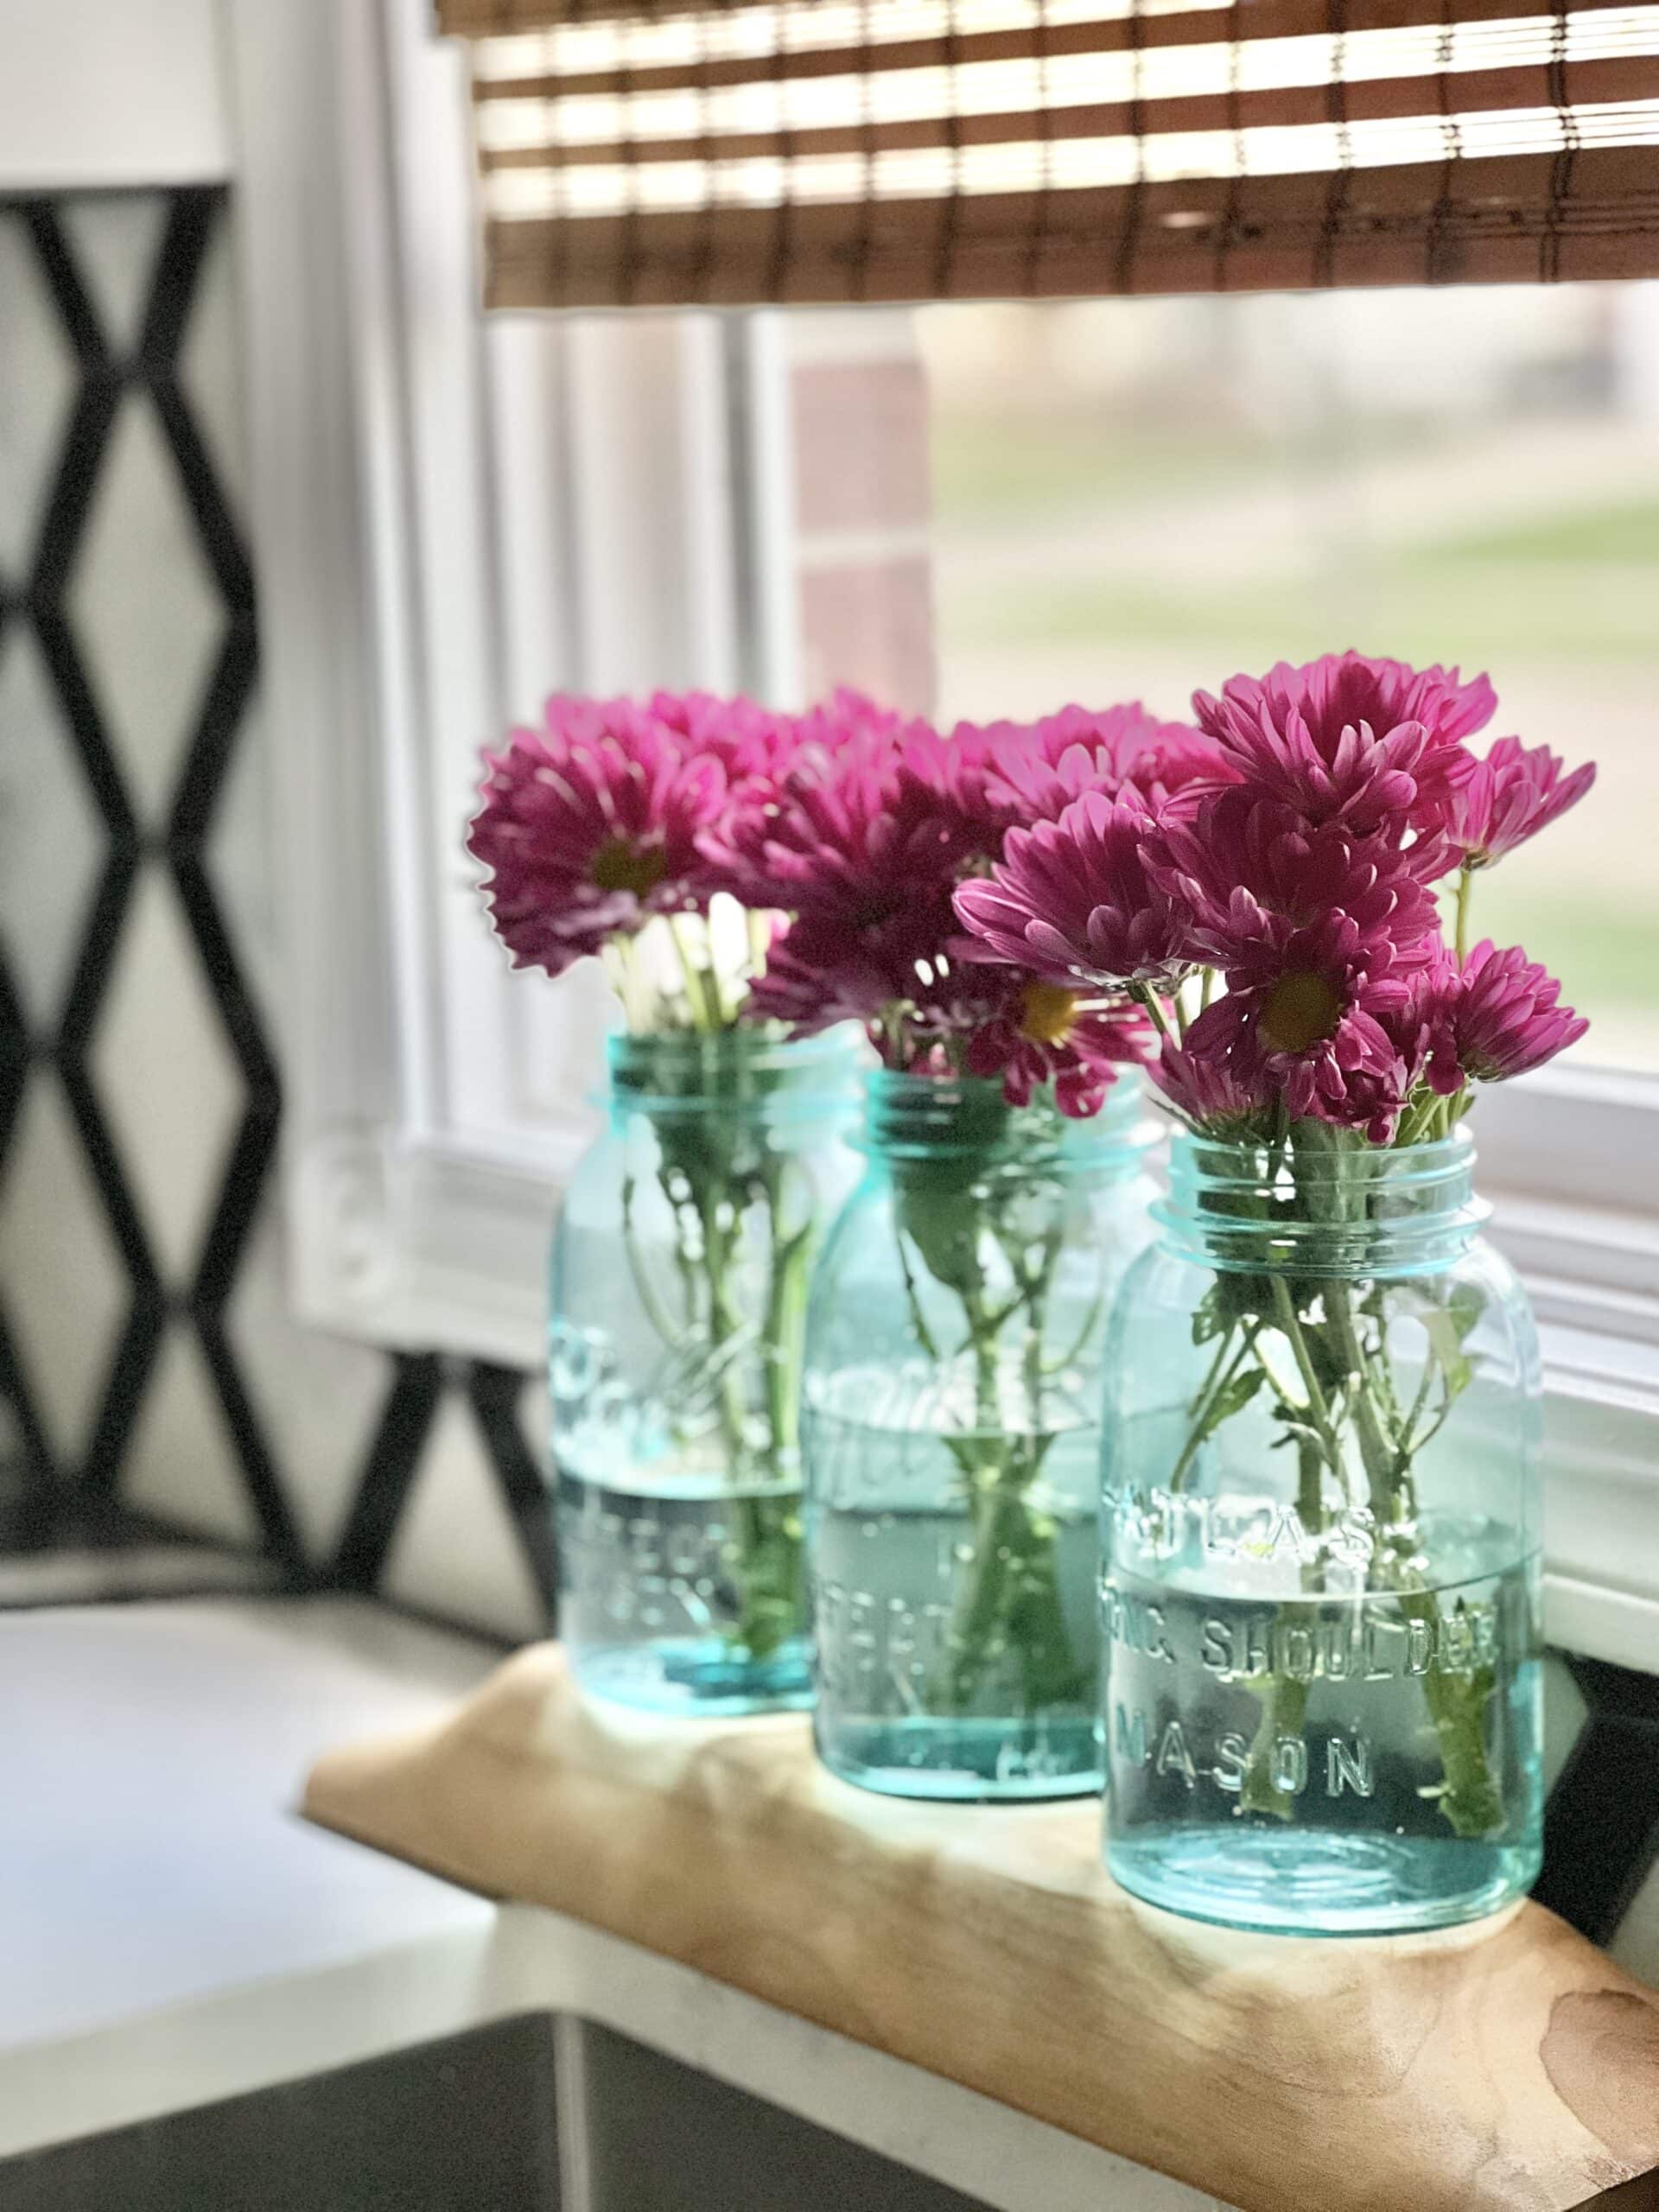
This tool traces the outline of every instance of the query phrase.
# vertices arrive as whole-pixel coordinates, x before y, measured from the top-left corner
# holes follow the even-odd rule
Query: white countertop
[[[557,1915],[493,1904],[300,1821],[291,1811],[308,1766],[327,1745],[423,1722],[488,1672],[493,1656],[479,1645],[415,1625],[363,1600],[231,1600],[48,1610],[0,1620],[0,2157],[308,2075],[499,2018],[550,2009],[601,2022],[1008,2212],[1214,2212],[1211,2201],[976,2095]]]

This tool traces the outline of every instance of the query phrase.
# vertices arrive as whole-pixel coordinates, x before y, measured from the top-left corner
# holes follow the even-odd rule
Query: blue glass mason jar
[[[611,1037],[609,1127],[576,1166],[552,1247],[550,1360],[563,1638],[585,1688],[651,1711],[710,1717],[804,1707],[810,1696],[801,1511],[800,1366],[808,1278],[822,1234],[857,1174],[846,1137],[856,1108],[856,1039],[848,1032],[791,1044],[742,1030]]]
[[[1467,1136],[1381,1151],[1317,1123],[1299,1123],[1281,1147],[1175,1137],[1160,1236],[1127,1280],[1109,1338],[1103,1490],[1107,1865],[1126,1889],[1170,1910],[1229,1925],[1313,1936],[1425,1929],[1476,1918],[1528,1891],[1541,1865],[1540,1375],[1535,1327],[1516,1277],[1481,1236]]]
[[[996,1083],[878,1073],[869,1080],[865,1177],[833,1228],[812,1280],[803,1402],[818,1693],[815,1726],[821,1759],[847,1781],[896,1796],[959,1800],[1037,1799],[1097,1791],[1097,1484],[1101,1344],[1116,1281],[1148,1233],[1145,1127],[1137,1078],[1122,1079],[1096,1119],[1069,1122],[1044,1103],[1010,1109]]]

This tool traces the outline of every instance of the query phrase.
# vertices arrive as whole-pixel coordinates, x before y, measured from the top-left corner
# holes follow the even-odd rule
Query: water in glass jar
[[[950,1800],[1045,1798],[1097,1789],[1098,1520],[1091,1503],[1098,1446],[1092,1427],[1014,1439],[957,1428],[949,1436],[881,1423],[879,1400],[869,1398],[874,1422],[814,1407],[808,1423],[814,1498],[810,1520],[818,1690],[816,1726],[820,1754],[836,1773],[886,1793]],[[971,1500],[963,1462],[993,1470],[1010,1446],[1042,1470],[1027,1486],[984,1484]]]
[[[791,1575],[798,1573],[799,1492],[728,1484],[712,1468],[637,1477],[614,1465],[602,1479],[588,1479],[562,1465],[556,1487],[561,1584],[560,1631],[583,1687],[614,1700],[657,1712],[715,1718],[757,1709],[800,1709],[811,1702],[808,1640],[799,1624],[785,1634],[772,1629]],[[770,1624],[765,1642],[745,1636],[745,1618]]]

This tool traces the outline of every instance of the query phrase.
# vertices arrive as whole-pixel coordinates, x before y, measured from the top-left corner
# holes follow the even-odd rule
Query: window
[[[1524,938],[1597,1023],[1580,1059],[1484,1103],[1485,1175],[1541,1313],[1573,1510],[1558,1514],[1557,1605],[1578,1589],[1624,1592],[1637,1612],[1573,1640],[1611,1658],[1653,1625],[1642,1592],[1659,1592],[1659,1031],[1655,677],[1659,671],[1659,287],[1596,288],[635,317],[479,319],[462,54],[431,39],[424,0],[234,0],[236,49],[262,99],[245,108],[263,568],[272,709],[284,723],[287,900],[295,958],[291,1185],[308,1317],[362,1334],[533,1363],[539,1355],[542,1259],[559,1178],[585,1136],[602,1002],[590,979],[510,978],[482,927],[460,842],[480,743],[553,689],[745,684],[780,701],[849,679],[949,719],[1144,693],[1167,710],[1236,670],[1351,641],[1495,667],[1520,733],[1603,762],[1599,800],[1482,887],[1481,929]]]

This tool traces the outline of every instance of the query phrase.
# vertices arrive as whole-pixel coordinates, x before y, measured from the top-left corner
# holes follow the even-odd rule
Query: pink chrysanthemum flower
[[[1273,1091],[1259,1058],[1251,1054],[1244,1065],[1234,1056],[1218,1048],[1200,1056],[1167,1039],[1149,1070],[1150,1078],[1174,1110],[1191,1124],[1218,1137],[1233,1138],[1260,1131],[1272,1103]]]
[[[1132,982],[1170,988],[1192,963],[1181,918],[1168,898],[1147,874],[1142,850],[1148,819],[1139,805],[1088,792],[1066,808],[1057,821],[1008,831],[1002,856],[988,879],[965,883],[957,893],[957,912],[965,927],[986,944],[997,957],[1059,982],[1111,988]]]
[[[964,858],[982,858],[997,851],[1006,821],[1006,811],[992,794],[993,768],[988,748],[979,732],[964,724],[946,736],[925,724],[912,724],[898,741],[898,787],[900,804],[918,804],[935,811],[950,825]]]
[[[1460,991],[1452,1012],[1458,1058],[1465,1078],[1484,1083],[1504,1080],[1536,1069],[1576,1042],[1588,1031],[1588,1020],[1558,1003],[1561,986],[1518,947],[1498,950],[1489,938],[1476,945],[1463,966]]]
[[[1236,992],[1222,998],[1196,1019],[1188,1030],[1185,1048],[1191,1059],[1226,1068],[1233,1090],[1250,1096],[1262,1083],[1283,1095],[1286,1113],[1293,1119],[1310,1118],[1363,1130],[1373,1144],[1389,1144],[1414,1083],[1412,1068],[1383,1023],[1364,1007],[1352,1004],[1342,1007],[1319,1034],[1312,1034],[1305,1005],[1281,999],[1264,1023],[1262,1001]]]
[[[772,712],[743,694],[727,697],[695,690],[683,693],[657,691],[647,702],[648,712],[678,737],[687,754],[709,754],[719,761],[730,784],[757,776],[776,776],[785,771],[799,744],[797,724],[790,718]]]
[[[939,742],[925,724],[905,724],[854,694],[844,693],[798,722],[793,761],[765,807],[740,806],[705,832],[701,845],[716,880],[749,906],[783,908],[800,917],[855,928],[872,928],[899,912],[931,888],[949,881],[972,855],[976,837],[969,814],[938,787],[946,776],[933,748]]]
[[[1200,1014],[1187,1031],[1186,1048],[1194,1059],[1219,1058],[1231,1065],[1247,1086],[1263,1077],[1282,1091],[1289,1116],[1363,1128],[1373,1142],[1388,1143],[1417,1074],[1388,1025],[1411,1007],[1414,975],[1425,963],[1423,952],[1400,954],[1386,935],[1370,934],[1351,915],[1335,910],[1300,925],[1268,914],[1230,947],[1226,970],[1227,995]]]
[[[675,734],[647,709],[627,699],[601,702],[556,696],[548,701],[543,730],[516,729],[505,753],[486,755],[481,810],[471,824],[467,849],[493,873],[485,887],[496,928],[518,967],[537,966],[556,976],[584,956],[598,953],[610,938],[635,931],[654,913],[699,909],[709,895],[697,839],[719,818],[726,801],[727,779],[716,758],[688,754]]]
[[[651,714],[676,734],[687,754],[708,757],[718,761],[726,779],[726,796],[717,823],[702,835],[701,846],[755,836],[772,809],[779,781],[787,774],[801,747],[797,726],[791,717],[775,714],[743,695],[726,697],[695,690],[682,694],[658,691],[648,702]]]
[[[1596,765],[1591,761],[1566,774],[1564,761],[1547,746],[1525,747],[1516,737],[1497,739],[1457,793],[1446,827],[1463,865],[1474,869],[1497,861],[1556,820],[1587,792],[1596,779]]]
[[[916,964],[921,934],[909,918],[861,930],[836,918],[811,916],[791,922],[772,942],[764,969],[753,983],[745,1010],[750,1020],[776,1020],[803,1037],[852,1020],[876,1033],[891,1008],[907,1002],[917,984]]]
[[[1195,957],[1226,969],[1238,944],[1271,934],[1269,918],[1300,925],[1338,911],[1351,918],[1371,946],[1413,947],[1438,931],[1440,916],[1433,895],[1406,868],[1401,855],[1383,838],[1360,838],[1336,822],[1312,825],[1282,803],[1263,800],[1247,787],[1236,787],[1206,797],[1191,820],[1166,815],[1147,833],[1144,849],[1147,874],[1189,918],[1188,938]]]
[[[1419,672],[1403,663],[1347,652],[1296,667],[1281,662],[1262,677],[1234,677],[1217,698],[1200,692],[1194,698],[1195,717],[1243,779],[1316,823],[1339,822],[1356,836],[1420,840],[1414,863],[1427,881],[1449,861],[1440,836],[1472,760],[1460,741],[1491,720],[1497,697],[1484,676],[1464,683],[1459,671],[1433,667]]]
[[[1128,779],[1154,804],[1198,782],[1216,780],[1225,773],[1215,741],[1189,725],[1159,721],[1137,701],[1093,712],[1072,704],[1032,724],[1001,722],[977,731],[964,724],[957,734],[981,745],[987,760],[987,796],[1006,821],[1024,825],[1057,818],[1068,804],[1090,790],[1115,797]]]
[[[963,1059],[966,1071],[982,1077],[1001,1076],[1005,1097],[1010,1105],[1025,1106],[1040,1085],[1052,1083],[1059,1111],[1076,1119],[1097,1113],[1122,1065],[1141,1065],[1153,1041],[1150,1024],[1139,1007],[1089,1006],[1079,994],[1041,978],[997,970],[1009,978],[1007,1002],[969,1037]]]
[[[1406,995],[1400,1003],[1380,1013],[1378,1019],[1410,1073],[1413,1085],[1421,1082],[1440,1096],[1453,1096],[1465,1087],[1465,1077],[1458,1055],[1455,1014],[1461,991],[1461,976],[1452,950],[1438,938],[1430,943],[1427,962],[1408,979]]]

